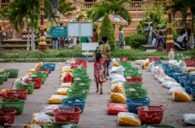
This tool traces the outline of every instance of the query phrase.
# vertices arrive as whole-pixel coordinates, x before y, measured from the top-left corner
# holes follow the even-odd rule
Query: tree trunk
[[[188,33],[187,27],[187,23],[185,21],[185,33]]]
[[[28,19],[26,17],[27,29],[28,34],[27,41],[27,45],[26,50],[29,51],[30,45],[30,35],[29,28]]]
[[[194,16],[192,16],[192,20],[191,29],[191,34],[190,39],[191,45],[191,49],[194,49]]]
[[[31,50],[35,50],[35,46],[34,37],[34,23],[32,21],[31,30]]]

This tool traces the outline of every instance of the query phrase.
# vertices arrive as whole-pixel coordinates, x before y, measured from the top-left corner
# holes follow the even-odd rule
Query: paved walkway
[[[96,89],[94,80],[93,75],[93,63],[88,63],[88,72],[92,79],[92,83],[88,95],[84,111],[80,116],[80,120],[78,126],[80,128],[116,128],[114,127],[121,128],[127,126],[121,126],[117,124],[117,115],[107,115],[107,104],[112,102],[109,97],[110,91],[110,81],[104,82],[104,94],[100,95],[95,93]],[[172,96],[167,94],[170,89],[163,88],[159,82],[153,78],[153,73],[147,71],[140,68],[140,70],[143,74],[143,88],[148,89],[148,95],[151,100],[151,105],[164,105],[166,109],[164,113],[164,117],[161,123],[162,124],[172,125],[178,128],[183,128],[187,126],[183,126],[182,119],[183,119],[182,114],[187,113],[191,113],[195,112],[195,102],[193,101],[187,103],[183,102],[177,102],[172,99]],[[61,67],[65,65],[65,63],[56,63],[56,70],[51,73],[47,79],[44,85],[39,89],[34,90],[33,94],[28,95],[24,108],[22,115],[17,115],[15,119],[16,124],[23,124],[21,123],[29,124],[32,119],[32,114],[35,112],[39,112],[43,109],[51,95],[57,93],[57,88],[59,88],[61,83],[59,78],[61,69]],[[19,76],[24,76],[27,72],[29,70],[35,67],[36,63],[0,63],[0,68],[19,68]],[[11,88],[11,84],[14,79],[10,79],[2,85],[0,85],[0,89],[7,88]],[[134,67],[141,67],[133,62],[131,62]],[[15,127],[11,128],[22,128],[22,125]],[[186,128],[191,128],[193,126],[189,126]]]

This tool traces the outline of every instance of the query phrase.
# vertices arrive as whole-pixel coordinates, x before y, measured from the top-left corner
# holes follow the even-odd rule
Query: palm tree
[[[75,8],[77,7],[71,7],[72,5],[72,3],[66,3],[65,4],[66,0],[58,0],[58,10],[61,14],[65,15],[65,14],[69,15],[70,14],[77,9]]]
[[[7,35],[7,31],[5,27],[5,22],[4,22],[6,17],[8,17],[9,9],[8,5],[7,7],[6,7],[3,9],[0,8],[0,19],[3,21],[4,25],[4,30],[6,34]],[[7,37],[6,35],[6,40],[7,38]]]
[[[94,10],[94,7],[93,7],[89,9],[85,8],[83,8],[80,10],[84,12],[84,14],[80,14],[77,19],[77,21],[81,21],[79,20],[83,18],[86,20],[84,21],[90,21],[93,19],[91,18]]]

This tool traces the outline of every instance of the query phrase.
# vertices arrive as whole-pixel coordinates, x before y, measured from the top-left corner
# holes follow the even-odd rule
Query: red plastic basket
[[[184,59],[184,63],[185,62],[187,66],[191,67],[195,67],[195,59]]]
[[[9,109],[8,107],[4,107],[0,109],[0,126],[11,126],[12,123],[13,125],[15,118],[16,110],[12,109]]]
[[[55,109],[54,112],[55,121],[58,122],[66,122],[73,123],[77,124],[79,121],[81,111],[79,107],[74,107],[75,111],[72,113],[62,113],[57,110],[59,109]]]
[[[26,100],[27,96],[28,89],[24,90],[26,89],[12,89],[10,90],[6,90],[6,95],[7,99],[17,99]]]
[[[0,101],[2,98],[6,98],[6,93],[2,91],[0,91]]]
[[[143,78],[141,77],[133,77],[129,78],[125,78],[127,83],[136,82],[142,82],[143,80]]]
[[[87,68],[87,64],[80,64],[82,65],[73,63],[71,65],[70,63],[71,69],[80,67],[83,68]]]
[[[123,62],[127,62],[128,58],[120,58],[120,61]]]
[[[161,61],[161,59],[156,57],[151,57],[147,59],[149,59],[149,61]]]
[[[142,106],[137,108],[139,117],[141,120],[143,124],[158,124],[162,121],[164,113],[165,107],[162,105],[158,106]],[[144,107],[146,107],[149,109],[147,110],[145,109],[144,111]]]
[[[87,64],[87,63],[86,59],[76,59],[75,62],[75,64],[84,64],[82,63],[86,64]]]
[[[35,68],[36,73],[37,72],[42,71],[47,71],[48,73],[47,72],[47,76],[48,78],[49,72],[50,69],[49,68],[45,69],[39,69]]]
[[[42,83],[42,78],[27,78],[23,81],[26,83],[36,83],[34,85],[34,89],[37,89],[41,87]]]

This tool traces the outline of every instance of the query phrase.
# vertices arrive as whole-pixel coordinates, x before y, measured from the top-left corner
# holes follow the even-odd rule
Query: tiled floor
[[[78,124],[78,128],[111,128],[130,127],[128,126],[121,126],[117,124],[117,115],[107,115],[107,104],[112,102],[109,97],[110,91],[110,81],[104,82],[104,94],[102,95],[95,93],[96,89],[94,80],[93,75],[93,63],[88,63],[88,72],[91,76],[92,82],[85,106],[84,112],[81,114],[79,123]],[[143,73],[143,88],[148,89],[148,95],[151,100],[151,105],[164,105],[166,109],[164,113],[164,117],[161,123],[162,124],[172,125],[178,128],[194,128],[191,126],[183,126],[182,118],[182,114],[187,113],[195,113],[195,102],[193,101],[187,103],[185,102],[177,102],[172,99],[172,96],[167,94],[170,89],[163,88],[159,82],[153,78],[153,73],[147,71],[140,68],[140,72]],[[56,94],[57,90],[60,86],[61,82],[59,76],[61,67],[65,65],[65,63],[57,63],[55,71],[52,72],[47,79],[44,85],[39,89],[34,90],[33,94],[29,95],[25,104],[24,109],[22,115],[17,115],[15,119],[15,124],[24,124],[22,123],[28,124],[32,121],[32,114],[35,112],[40,112],[44,107],[47,103],[47,101],[52,94]],[[36,63],[0,63],[0,68],[19,68],[19,76],[25,75],[29,69],[35,68]],[[10,79],[2,85],[0,85],[0,89],[7,88],[11,88],[11,84],[14,79]],[[136,67],[141,67],[133,62],[130,62]],[[11,128],[23,128],[19,125],[16,127]]]

